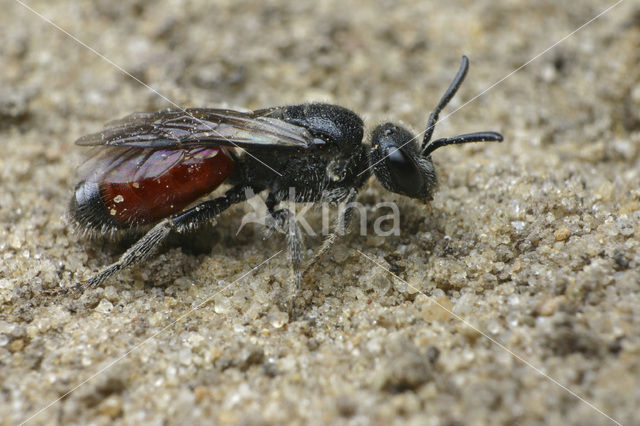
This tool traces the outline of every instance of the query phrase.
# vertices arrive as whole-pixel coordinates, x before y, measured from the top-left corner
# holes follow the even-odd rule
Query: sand
[[[108,59],[101,58],[24,7],[10,0],[0,17],[3,35],[0,57],[0,424],[434,424],[635,424],[640,414],[640,7],[626,0],[570,37],[566,37],[614,2],[496,1],[321,1],[115,2],[28,1],[29,6]],[[128,113],[182,106],[250,108],[318,101],[343,105],[363,115],[368,131],[385,120],[403,122],[417,133],[458,68],[463,53],[472,63],[467,80],[435,131],[438,137],[480,130],[502,131],[505,142],[445,148],[433,154],[441,184],[429,205],[390,194],[372,179],[358,199],[368,208],[368,228],[385,212],[372,209],[378,201],[396,201],[400,209],[400,236],[360,236],[356,226],[313,271],[296,299],[301,312],[295,320],[287,314],[292,282],[284,238],[278,234],[267,236],[259,225],[248,225],[235,236],[249,205],[234,207],[215,224],[193,235],[173,238],[151,261],[126,271],[98,288],[54,298],[51,292],[74,285],[116,259],[135,239],[87,239],[63,220],[77,178],[73,171],[88,152],[73,141]],[[317,249],[321,238],[307,238],[307,249]],[[152,87],[153,91],[118,70],[118,66]],[[319,212],[308,215],[311,225],[320,226]]]

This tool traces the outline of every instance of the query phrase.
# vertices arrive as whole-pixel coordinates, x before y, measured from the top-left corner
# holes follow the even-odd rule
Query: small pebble
[[[557,229],[554,233],[554,237],[556,241],[564,241],[568,239],[571,234],[571,231],[567,228],[565,227]]]
[[[9,343],[8,348],[10,351],[14,353],[22,351],[24,347],[24,341],[21,339],[16,339]]]
[[[95,309],[96,311],[104,314],[108,314],[112,312],[113,308],[113,304],[107,300],[103,298]]]

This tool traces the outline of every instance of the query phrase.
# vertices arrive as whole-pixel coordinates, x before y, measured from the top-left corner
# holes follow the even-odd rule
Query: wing
[[[127,147],[96,147],[91,155],[77,168],[77,175],[82,180],[97,183],[126,183],[141,182],[145,180],[160,178],[180,163],[192,164],[202,162],[202,159],[212,158],[219,154],[226,155],[225,148],[215,147],[191,146],[187,149],[137,148]]]
[[[99,183],[105,181],[112,183],[136,182],[148,178],[154,178],[162,175],[182,161],[190,154],[190,150],[142,149],[127,147],[123,148],[107,147],[100,147],[103,149],[95,149],[83,163],[77,169],[78,177],[89,182]],[[203,148],[194,147],[195,150]]]
[[[103,131],[81,137],[75,143],[84,146],[92,146],[99,145],[142,148],[184,148],[196,146],[224,145],[245,148],[264,146],[274,146],[290,148],[306,148],[323,142],[313,137],[305,128],[288,123],[279,119],[262,115],[266,109],[257,113],[220,109],[194,108],[184,110],[172,109],[151,113],[135,113],[118,120],[108,123]]]

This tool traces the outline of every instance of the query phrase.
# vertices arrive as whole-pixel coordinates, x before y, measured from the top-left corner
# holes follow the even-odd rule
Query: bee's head
[[[465,78],[469,64],[467,57],[463,56],[459,71],[429,118],[421,146],[417,142],[418,136],[414,137],[409,131],[392,123],[386,123],[378,126],[372,133],[371,146],[371,151],[369,155],[370,165],[381,184],[390,191],[425,201],[431,200],[437,182],[435,170],[431,158],[431,154],[434,150],[447,145],[472,142],[503,141],[502,135],[496,132],[480,132],[465,134],[448,138],[443,138],[431,141],[431,137],[440,113],[453,97]]]
[[[430,156],[422,157],[420,151],[413,135],[406,129],[391,123],[385,123],[374,129],[372,136],[370,158],[370,163],[373,167],[373,172],[381,184],[389,191],[422,200],[430,200],[436,183],[436,174]]]

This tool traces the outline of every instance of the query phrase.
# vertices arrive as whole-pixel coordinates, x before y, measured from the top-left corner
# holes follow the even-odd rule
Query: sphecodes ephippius
[[[96,152],[80,169],[81,178],[71,202],[70,215],[82,229],[101,231],[135,228],[140,225],[153,225],[150,230],[115,262],[87,281],[88,286],[96,286],[123,268],[148,258],[172,231],[185,232],[211,220],[232,205],[246,200],[248,196],[267,191],[266,205],[275,224],[287,224],[287,239],[297,289],[302,279],[302,236],[289,210],[280,208],[280,202],[321,202],[330,197],[332,202],[348,205],[373,173],[386,190],[428,202],[436,186],[436,173],[431,158],[432,151],[447,145],[471,142],[502,141],[502,135],[495,132],[477,132],[432,141],[431,137],[440,113],[453,97],[465,78],[469,60],[463,56],[459,71],[429,118],[421,146],[409,131],[392,123],[380,124],[372,133],[370,145],[363,142],[364,128],[362,119],[353,112],[340,106],[315,103],[276,107],[247,112],[208,108],[166,110],[154,113],[137,113],[108,124],[103,131],[80,138],[77,145],[98,147]],[[347,229],[353,209],[343,208],[332,233],[308,264],[313,264]],[[191,205],[214,190],[222,183],[232,186],[223,196]]]

